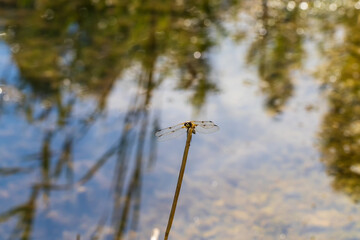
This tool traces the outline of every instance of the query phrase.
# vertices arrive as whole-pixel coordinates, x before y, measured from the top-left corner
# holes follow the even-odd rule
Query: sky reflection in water
[[[181,193],[170,237],[174,239],[234,239],[241,235],[245,239],[354,239],[359,231],[359,143],[360,126],[359,111],[359,62],[358,3],[354,1],[315,1],[310,3],[297,1],[248,1],[204,4],[195,1],[191,7],[180,1],[158,4],[148,1],[141,6],[131,3],[127,5],[84,2],[66,5],[68,13],[57,3],[47,3],[35,9],[5,3],[0,28],[1,97],[0,102],[0,149],[2,157],[0,164],[0,235],[6,239],[75,239],[79,233],[82,239],[149,239],[155,227],[160,229],[160,238],[164,234],[186,137],[158,143],[153,134],[155,130],[189,120],[212,120],[221,127],[220,131],[210,135],[196,134],[193,138]],[[12,13],[20,14],[17,20]]]

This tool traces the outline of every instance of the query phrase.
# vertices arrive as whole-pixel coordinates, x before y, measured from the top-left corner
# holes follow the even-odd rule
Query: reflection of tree
[[[360,53],[359,42],[360,44],[359,24],[358,20],[360,15],[356,9],[350,8],[341,18],[341,27],[344,32],[344,42],[336,42],[334,37],[327,38],[328,49],[324,51],[327,53],[329,63],[321,73],[324,81],[324,85],[327,88],[329,109],[324,118],[320,134],[321,144],[322,159],[327,169],[328,174],[333,176],[333,189],[347,193],[355,202],[360,202]],[[329,32],[336,32],[332,27],[333,26],[330,21],[324,28]]]
[[[178,69],[179,86],[186,89],[194,89],[193,102],[195,106],[201,107],[205,100],[207,92],[214,90],[215,86],[208,81],[208,64],[206,60],[193,57],[195,52],[202,54],[206,53],[213,43],[209,36],[208,26],[213,23],[217,24],[221,9],[219,4],[205,1],[196,1],[190,5],[180,2],[167,1],[160,4],[155,1],[146,1],[141,4],[134,2],[117,2],[109,3],[83,0],[81,1],[37,1],[37,9],[25,15],[21,22],[13,21],[9,26],[9,43],[14,46],[15,52],[14,56],[24,80],[31,85],[36,94],[48,95],[60,90],[64,80],[69,78],[72,84],[79,84],[85,88],[87,94],[94,93],[102,106],[115,80],[126,69],[143,57],[144,51],[149,38],[153,38],[160,43],[156,50],[156,54],[161,57],[163,68],[172,69]]]
[[[258,70],[261,80],[262,91],[266,96],[266,108],[272,112],[276,113],[280,113],[287,101],[293,94],[293,86],[291,72],[294,68],[299,65],[303,54],[302,45],[301,27],[303,27],[301,22],[302,20],[299,13],[299,8],[295,6],[294,9],[287,9],[286,1],[279,7],[269,7],[268,0],[262,0],[262,13],[258,23],[261,27],[257,30],[259,35],[251,47],[248,54],[248,61],[258,65]]]
[[[21,75],[16,83],[5,78],[24,93],[17,109],[24,111],[29,122],[36,124],[40,123],[53,124],[46,131],[42,132],[43,140],[40,153],[32,156],[31,167],[7,168],[0,169],[0,174],[9,175],[38,171],[40,177],[39,182],[31,186],[33,190],[25,204],[13,208],[0,214],[0,221],[5,221],[12,217],[19,216],[18,225],[14,232],[23,239],[30,239],[36,210],[36,199],[42,195],[46,203],[52,191],[66,189],[74,184],[85,184],[100,170],[105,163],[115,158],[116,164],[112,189],[113,202],[111,214],[103,217],[93,237],[101,236],[104,225],[111,225],[115,231],[113,239],[121,239],[130,230],[136,230],[138,224],[141,194],[142,170],[146,163],[151,164],[149,158],[154,155],[155,145],[152,133],[156,122],[152,116],[150,107],[153,90],[168,76],[173,75],[177,79],[179,88],[193,91],[191,102],[196,109],[204,105],[208,94],[217,88],[208,78],[209,69],[208,62],[204,56],[214,44],[210,37],[209,26],[214,25],[221,28],[218,22],[222,14],[236,2],[230,1],[228,5],[209,1],[193,1],[190,5],[180,1],[144,1],[140,4],[136,1],[127,2],[82,0],[78,1],[52,1],[38,0],[35,5],[32,1],[18,1],[29,9],[20,9],[21,17],[14,18],[8,23],[6,40],[12,49],[14,59]],[[123,121],[123,129],[117,142],[97,159],[85,175],[78,182],[73,168],[75,144],[79,139],[86,137],[87,131],[105,111],[107,98],[117,79],[121,80],[126,70],[135,72],[134,82],[138,87],[138,92],[131,100]],[[74,114],[76,105],[84,99],[96,100],[96,105],[79,117]]]
[[[38,196],[38,188],[34,187],[30,196],[30,199],[25,203],[9,210],[3,213],[0,217],[0,222],[8,220],[9,218],[17,215],[19,216],[19,220],[17,225],[13,231],[11,235],[11,239],[30,239],[33,226],[34,217],[36,210],[36,200]]]
[[[125,117],[124,128],[117,144],[111,148],[100,158],[95,163],[80,181],[82,184],[89,180],[102,166],[114,156],[116,160],[116,166],[114,170],[113,193],[113,205],[112,216],[105,216],[100,223],[94,234],[94,239],[97,239],[102,233],[103,228],[106,223],[107,218],[110,218],[110,223],[115,231],[114,235],[114,239],[122,239],[123,235],[129,228],[135,231],[137,227],[139,215],[141,195],[142,169],[146,155],[145,140],[149,133],[149,128],[150,122],[148,109],[152,92],[150,87],[144,95],[138,95],[129,106],[129,110]],[[149,86],[154,84],[153,73],[155,67],[151,65],[151,69],[144,70],[144,78],[140,77],[140,81],[141,85],[145,84]],[[133,159],[135,163],[135,167],[131,170],[130,163]],[[153,132],[150,132],[150,138],[154,141]],[[156,149],[151,147],[150,152]],[[131,155],[135,151],[135,156]],[[129,218],[131,221],[129,224]]]

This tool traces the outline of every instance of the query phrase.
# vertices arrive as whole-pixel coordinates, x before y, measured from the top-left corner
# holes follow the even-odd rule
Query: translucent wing
[[[181,135],[187,131],[187,129],[184,125],[184,123],[182,123],[180,124],[159,130],[155,133],[155,135],[159,141],[164,141],[177,137]]]
[[[215,132],[219,130],[219,127],[211,121],[194,121],[192,122],[196,124],[195,131],[201,133],[211,133]]]
[[[165,134],[172,133],[175,131],[176,131],[182,128],[183,126],[184,128],[184,123],[179,123],[181,124],[177,124],[177,125],[162,129],[155,132],[155,136],[158,137],[160,137]]]

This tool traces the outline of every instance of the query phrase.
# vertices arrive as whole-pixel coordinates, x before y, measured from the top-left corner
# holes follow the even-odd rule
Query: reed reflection
[[[16,167],[1,167],[0,173],[7,176],[12,175],[35,173],[40,176],[31,187],[29,196],[25,203],[11,208],[0,213],[0,221],[4,222],[17,216],[17,225],[13,230],[13,238],[31,239],[40,204],[37,200],[42,196],[45,204],[50,204],[52,192],[66,190],[90,182],[107,162],[116,161],[111,190],[112,202],[111,211],[105,211],[103,216],[95,216],[100,222],[91,237],[95,239],[103,237],[105,233],[105,227],[110,226],[113,231],[112,239],[135,238],[140,214],[141,190],[144,166],[154,165],[156,146],[153,135],[159,120],[151,105],[153,91],[170,75],[176,79],[178,87],[192,92],[191,102],[197,111],[206,103],[207,95],[217,90],[216,86],[208,76],[209,66],[206,54],[215,43],[210,36],[209,26],[221,29],[220,18],[230,8],[235,6],[235,1],[224,5],[219,2],[195,1],[190,4],[180,1],[146,1],[139,5],[137,2],[93,1],[81,1],[63,2],[45,1],[27,2],[26,9],[19,7],[23,1],[16,1],[5,10],[16,14],[7,14],[4,39],[10,47],[18,75],[3,78],[3,84],[16,88],[23,95],[20,101],[6,106],[24,114],[28,122],[34,126],[45,126],[41,132],[42,142],[39,151],[25,157],[28,165]],[[78,142],[88,137],[88,133],[102,117],[106,116],[108,98],[116,82],[122,80],[126,71],[132,71],[136,73],[132,80],[138,92],[129,99],[128,110],[123,113],[122,131],[118,133],[118,139],[99,157],[94,156],[94,162],[83,176],[79,176],[74,169]],[[88,101],[95,102],[80,114],[76,111]],[[8,69],[3,69],[3,77],[8,73]]]

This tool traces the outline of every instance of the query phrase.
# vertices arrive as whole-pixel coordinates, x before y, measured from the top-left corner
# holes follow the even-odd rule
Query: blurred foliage
[[[322,160],[326,167],[328,174],[333,177],[332,185],[335,190],[346,193],[356,202],[360,202],[360,32],[358,31],[360,27],[360,12],[352,6],[356,3],[351,1],[349,5],[343,5],[334,17],[333,21],[323,22],[323,30],[326,34],[326,41],[320,44],[323,53],[327,56],[328,60],[324,65],[318,74],[322,79],[324,88],[328,97],[328,101],[329,109],[324,118],[320,132]],[[335,21],[341,23],[341,25],[335,24]]]
[[[327,171],[333,178],[333,188],[338,191],[347,193],[355,202],[360,202],[360,52],[360,5],[358,1],[351,0],[345,1],[273,1],[261,0],[261,8],[258,12],[258,20],[256,26],[257,35],[248,52],[248,62],[256,65],[261,81],[260,85],[265,98],[265,106],[272,114],[278,114],[282,112],[286,103],[293,94],[294,85],[292,75],[301,65],[304,58],[304,51],[305,37],[318,41],[319,52],[327,59],[314,75],[321,80],[329,102],[329,109],[324,118],[319,135],[320,141],[321,160],[325,164]],[[316,22],[317,27],[308,25]],[[316,29],[315,32],[308,32],[312,29]]]
[[[293,81],[292,72],[300,67],[304,56],[303,47],[303,40],[304,28],[306,25],[306,18],[300,14],[299,3],[301,1],[282,1],[281,4],[269,7],[272,1],[262,0],[262,7],[258,17],[257,30],[257,35],[251,47],[247,56],[248,62],[256,64],[258,68],[258,72],[261,80],[261,87],[262,91],[265,96],[265,107],[270,113],[275,115],[282,112],[285,105],[293,93]],[[290,2],[294,4],[293,8],[289,9],[288,6]]]
[[[69,79],[73,85],[84,88],[84,92],[98,98],[101,108],[116,79],[120,78],[127,69],[138,64],[145,68],[150,64],[156,64],[158,68],[158,74],[169,76],[175,73],[179,88],[192,89],[194,93],[191,101],[195,107],[200,108],[204,103],[208,92],[216,91],[216,86],[208,79],[209,69],[207,60],[204,56],[214,44],[209,31],[210,26],[223,30],[220,23],[222,16],[236,1],[210,1],[206,0],[190,1],[131,1],[92,1],[88,0],[66,1],[39,1],[12,1],[20,6],[35,6],[24,13],[21,18],[16,17],[7,24],[7,42],[12,46],[14,58],[20,70],[22,80],[31,86],[37,96],[52,96],[58,94],[65,79]],[[202,56],[198,58],[193,57],[195,52],[199,52]]]

